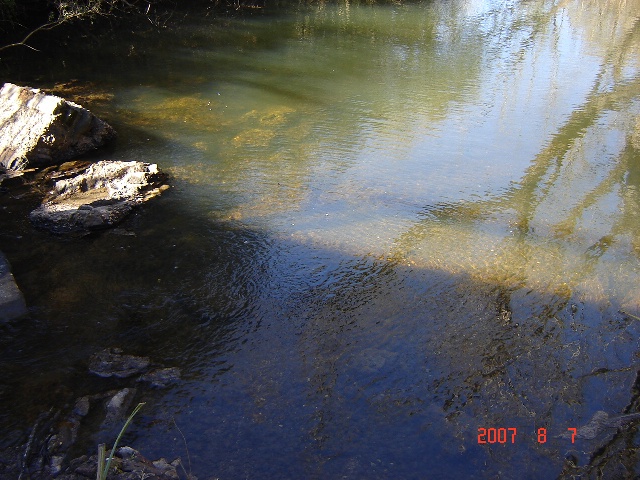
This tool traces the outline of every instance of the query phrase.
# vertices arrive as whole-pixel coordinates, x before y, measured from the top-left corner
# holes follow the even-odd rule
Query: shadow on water
[[[582,466],[600,445],[619,462],[634,463],[636,430],[633,424],[614,437],[615,429],[575,446],[559,436],[572,426],[583,426],[597,409],[620,415],[636,401],[637,319],[619,313],[619,303],[588,303],[566,294],[532,290],[447,272],[404,265],[402,259],[351,255],[276,238],[238,223],[204,218],[168,195],[139,210],[116,231],[67,241],[31,231],[28,253],[11,241],[2,246],[14,261],[17,278],[33,308],[31,319],[2,329],[2,411],[3,449],[24,443],[36,416],[52,407],[62,409],[79,396],[114,387],[114,382],[89,378],[85,367],[91,353],[114,345],[184,371],[182,381],[166,390],[154,390],[131,382],[115,384],[139,387],[138,398],[149,403],[128,439],[151,456],[184,455],[184,446],[173,425],[174,419],[187,438],[192,465],[197,475],[288,477],[421,478],[426,471],[441,478],[520,477],[525,465],[529,479],[559,475],[566,454],[574,454]],[[479,428],[518,428],[516,444],[477,445]],[[81,450],[91,452],[101,435],[84,430]],[[536,442],[538,428],[548,429],[546,444]]]

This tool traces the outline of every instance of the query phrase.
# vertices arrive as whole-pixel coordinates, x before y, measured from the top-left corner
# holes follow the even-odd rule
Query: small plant
[[[126,430],[134,417],[145,404],[146,403],[139,403],[130,415],[120,431],[115,441],[105,465],[106,449],[105,444],[99,444],[98,449],[97,480],[106,480],[112,460],[120,440]]]

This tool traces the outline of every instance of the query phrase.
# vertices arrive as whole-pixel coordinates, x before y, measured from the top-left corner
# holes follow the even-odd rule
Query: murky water
[[[172,175],[172,191],[137,212],[116,231],[68,241],[35,231],[18,215],[29,210],[2,199],[13,218],[0,240],[33,313],[28,322],[3,329],[0,428],[7,431],[0,448],[22,444],[38,414],[113,385],[87,376],[87,358],[101,348],[116,346],[183,370],[183,380],[161,391],[138,385],[137,399],[148,402],[126,439],[150,457],[189,457],[193,473],[202,478],[547,478],[600,468],[608,478],[639,474],[637,421],[573,443],[560,435],[588,423],[598,409],[614,417],[638,409],[640,309],[640,7],[639,1],[581,2],[452,0],[400,5],[319,4],[237,19],[189,19],[175,31],[124,37],[90,59],[63,51],[37,80],[48,87],[75,77],[74,89],[94,92],[86,104],[116,126],[120,136],[116,149],[101,156],[154,162]],[[103,429],[86,425],[78,449],[84,454],[111,437]],[[516,438],[478,445],[478,429],[517,429]]]

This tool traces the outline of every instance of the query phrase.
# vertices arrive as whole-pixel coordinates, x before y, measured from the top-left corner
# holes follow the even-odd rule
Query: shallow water
[[[120,135],[116,148],[100,156],[154,162],[171,174],[172,190],[141,209],[116,231],[68,241],[35,231],[21,215],[29,210],[0,196],[7,209],[0,241],[31,309],[31,319],[4,329],[0,359],[5,378],[0,386],[2,449],[24,443],[38,414],[114,385],[87,375],[87,358],[101,348],[116,346],[183,370],[183,380],[162,391],[138,385],[137,399],[148,402],[125,439],[152,458],[181,456],[199,478],[551,478],[599,467],[608,475],[638,473],[636,424],[573,443],[559,435],[588,423],[598,409],[617,416],[637,409],[640,253],[640,55],[639,2],[459,1],[374,6],[346,3],[291,7],[243,18],[187,18],[176,31],[124,36],[87,60],[82,51],[62,52],[36,80],[49,88],[74,78],[73,88],[94,93],[86,104],[115,126]],[[93,452],[96,443],[113,440],[97,421],[83,427],[77,453]],[[515,440],[478,445],[478,428],[518,428]],[[538,442],[539,427],[549,432],[545,443]],[[579,465],[572,471],[566,457]]]

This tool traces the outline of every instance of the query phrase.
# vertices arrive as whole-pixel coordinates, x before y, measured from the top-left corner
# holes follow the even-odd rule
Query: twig
[[[188,448],[186,439],[183,433],[179,427],[178,426],[175,420],[175,417],[172,417],[172,420],[176,428],[179,432],[183,439],[184,444],[187,456],[189,469],[189,474],[185,470],[185,475],[186,473],[188,479],[192,479],[192,472],[190,456]],[[183,467],[182,462],[180,462],[181,465],[184,471],[184,465]]]
[[[0,51],[7,49],[12,47],[23,46],[35,51],[39,51],[39,50],[25,43],[33,36],[33,35],[40,31],[46,30],[50,30],[60,25],[66,21],[64,20],[60,20],[42,25],[33,30],[29,33],[19,42],[14,43],[6,45],[0,47]]]
[[[46,23],[36,28],[27,34],[21,41],[3,46],[0,46],[0,51],[10,48],[19,46],[23,46],[35,51],[40,51],[26,43],[32,36],[41,31],[49,31],[72,20],[81,18],[86,16],[99,15],[103,13],[101,10],[101,2],[84,10],[70,12],[66,12],[59,8],[59,17],[57,20]]]
[[[619,310],[622,314],[632,318],[636,320],[640,321],[640,317],[634,315],[622,310]]]

